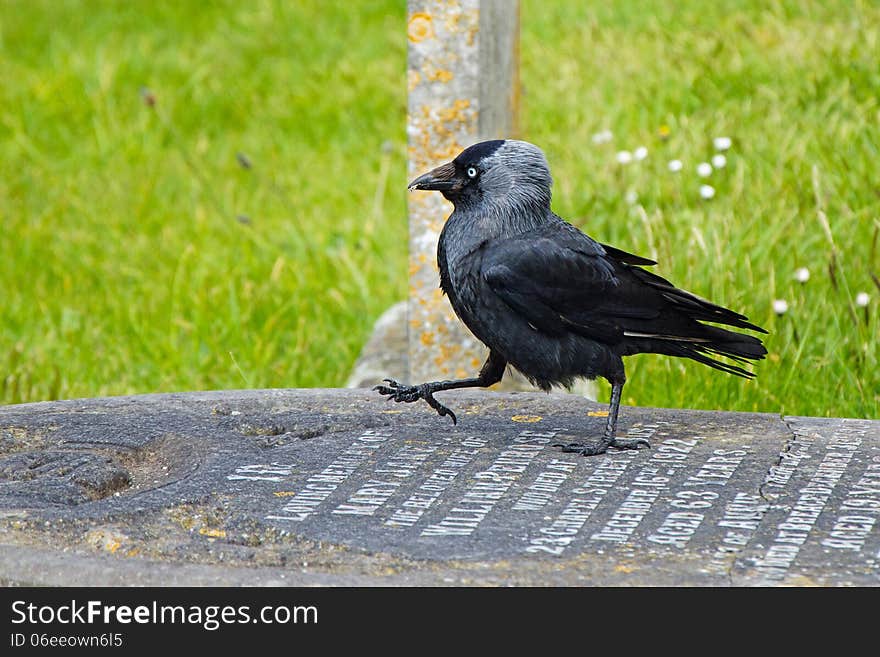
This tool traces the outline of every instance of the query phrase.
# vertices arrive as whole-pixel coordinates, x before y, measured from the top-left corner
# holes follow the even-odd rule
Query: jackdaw
[[[441,415],[456,421],[454,413],[432,396],[439,391],[470,387],[486,387],[500,381],[508,363],[524,374],[532,383],[547,391],[554,384],[571,385],[574,379],[604,377],[612,386],[610,407],[602,439],[561,445],[564,451],[596,456],[609,448],[632,449],[649,445],[646,440],[615,437],[622,388],[626,380],[622,357],[640,353],[655,353],[689,358],[722,371],[750,379],[754,374],[736,365],[709,357],[720,354],[736,363],[763,359],[767,352],[758,338],[702,323],[706,322],[766,333],[744,316],[691,294],[643,268],[656,262],[595,241],[553,213],[550,207],[552,178],[543,152],[533,144],[516,140],[492,140],[471,145],[454,159],[411,181],[409,190],[438,190],[455,205],[439,237],[438,258],[441,285],[455,312],[473,334],[491,350],[477,378],[404,385],[390,379],[374,389],[399,403],[424,400]]]

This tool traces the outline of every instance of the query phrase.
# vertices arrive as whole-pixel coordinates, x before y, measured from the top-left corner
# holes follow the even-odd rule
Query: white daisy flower
[[[714,146],[716,150],[722,151],[727,150],[731,147],[732,143],[731,138],[727,137],[716,137],[713,141]]]
[[[593,143],[598,144],[606,143],[611,141],[613,137],[613,133],[609,130],[603,130],[593,135],[592,138]]]
[[[697,173],[699,176],[704,178],[709,176],[712,173],[713,169],[711,164],[707,162],[701,162],[697,167]]]
[[[682,170],[683,164],[681,160],[677,159],[674,159],[668,162],[668,168],[670,172],[678,172]]]
[[[711,162],[713,167],[717,169],[724,168],[727,162],[726,157],[722,154],[717,154],[712,157]]]
[[[634,190],[628,190],[625,195],[625,200],[629,205],[633,205],[637,203],[638,199],[638,193]]]
[[[648,156],[648,151],[646,147],[642,146],[636,148],[634,152],[634,158],[637,160],[643,160]]]
[[[701,185],[699,191],[701,198],[706,199],[710,199],[714,197],[716,192],[712,186],[708,185]]]
[[[783,299],[777,299],[772,301],[772,306],[774,313],[780,316],[786,313],[789,307],[787,301]]]
[[[616,156],[617,162],[623,165],[629,164],[633,158],[632,154],[628,151],[624,150],[618,152]]]
[[[809,270],[805,267],[801,267],[796,270],[794,274],[795,280],[801,283],[804,283],[809,280],[810,276]]]
[[[855,298],[855,302],[857,306],[862,308],[867,307],[870,301],[870,296],[865,292],[858,292]]]

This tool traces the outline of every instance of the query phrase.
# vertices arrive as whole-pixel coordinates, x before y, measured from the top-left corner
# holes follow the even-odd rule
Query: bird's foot
[[[594,443],[583,443],[575,442],[563,444],[559,443],[552,445],[555,447],[560,447],[563,452],[572,453],[577,453],[586,456],[593,456],[605,453],[609,447],[617,449],[638,449],[642,446],[649,448],[651,447],[647,440],[639,438],[635,439],[616,438],[608,442],[604,440]]]
[[[457,424],[457,419],[454,413],[448,408],[435,399],[429,385],[431,384],[411,385],[407,385],[401,384],[392,379],[383,379],[389,385],[378,385],[372,389],[386,396],[389,401],[392,400],[398,403],[403,402],[410,403],[422,399],[426,401],[441,417],[448,416],[452,419],[453,424]]]
[[[396,402],[406,402],[408,403],[416,401],[421,398],[419,386],[403,385],[392,379],[383,379],[388,385],[380,385],[374,386],[373,390],[378,392],[383,395],[387,396],[389,400],[393,400]]]

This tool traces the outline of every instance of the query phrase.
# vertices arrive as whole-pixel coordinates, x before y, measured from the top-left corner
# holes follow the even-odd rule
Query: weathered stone
[[[0,582],[36,584],[506,584],[767,585],[781,584],[880,585],[880,422],[673,410],[626,408],[622,412],[620,432],[649,439],[653,448],[588,458],[562,452],[552,444],[601,434],[604,407],[567,395],[470,392],[438,394],[460,416],[456,427],[423,404],[391,405],[365,390],[269,390],[159,395],[45,403],[0,408]]]
[[[461,0],[452,4],[430,0],[408,0],[408,174],[411,179],[454,157],[467,146],[481,140],[514,136],[518,93],[519,0]],[[447,299],[440,294],[436,261],[437,242],[443,223],[453,208],[439,193],[421,193],[409,195],[409,378],[415,380],[464,378],[479,370],[488,352],[456,319]]]

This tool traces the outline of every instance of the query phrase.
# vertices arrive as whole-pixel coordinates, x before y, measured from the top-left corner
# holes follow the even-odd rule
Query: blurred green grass
[[[696,293],[738,310],[769,330],[769,360],[755,366],[759,379],[750,382],[722,376],[696,363],[647,355],[629,358],[625,401],[630,404],[770,411],[792,414],[880,417],[880,369],[878,347],[880,295],[870,273],[879,274],[880,188],[878,180],[880,137],[880,7],[876,3],[803,1],[783,2],[657,2],[524,4],[523,78],[528,86],[523,112],[525,134],[545,146],[556,177],[555,209],[604,241],[656,257],[658,273]],[[704,180],[695,175],[697,163],[710,160],[717,135],[732,138],[727,165]],[[642,144],[649,149],[646,160],[620,167],[614,156],[619,149],[633,150]],[[606,128],[614,134],[613,142],[595,146],[590,136]],[[872,296],[867,315],[853,303],[858,290]],[[779,318],[771,311],[773,299],[786,299],[790,310]],[[706,183],[716,188],[716,196],[708,202],[699,197],[699,185]],[[792,278],[798,267],[808,267],[812,276],[803,286]],[[676,175],[666,169],[670,159],[681,159],[685,168]],[[820,212],[826,217],[832,235],[823,230]],[[670,131],[666,141],[658,137],[662,125]],[[636,204],[626,202],[627,191],[639,197]]]
[[[0,17],[0,403],[170,390],[342,385],[378,314],[406,294],[405,11],[404,2],[336,3],[278,0],[191,2],[6,0]],[[628,359],[628,404],[769,411],[793,414],[880,417],[880,380],[877,342],[880,293],[869,274],[878,273],[880,97],[880,7],[862,2],[543,2],[522,0],[522,136],[545,148],[556,180],[553,208],[600,240],[659,259],[659,274],[699,294],[741,311],[769,329],[770,359],[757,365],[758,380],[745,382],[688,362],[650,355]],[[712,137],[733,139],[727,166],[703,181],[695,175],[696,164],[712,156]],[[621,167],[614,154],[645,145],[647,159]],[[852,302],[858,290],[872,294],[867,314]],[[697,188],[707,182],[718,191],[711,201],[700,200]],[[774,317],[771,301],[786,298],[790,311]],[[673,157],[684,161],[684,171],[672,175],[665,166]],[[591,136],[607,128],[612,142],[595,145]],[[802,265],[812,276],[803,286],[792,278]],[[145,104],[141,87],[153,94],[155,107]],[[827,217],[832,239],[822,228],[820,213]]]
[[[392,3],[357,6],[314,2],[26,2],[5,5],[2,14],[0,121],[2,225],[0,287],[4,292],[0,344],[1,402],[140,392],[218,388],[339,385],[370,331],[370,320],[405,293],[405,250],[404,161],[400,144],[405,120],[405,91],[401,85],[405,48],[401,11]],[[141,100],[142,85],[156,97],[153,110]],[[239,151],[252,162],[249,170],[237,164]]]

